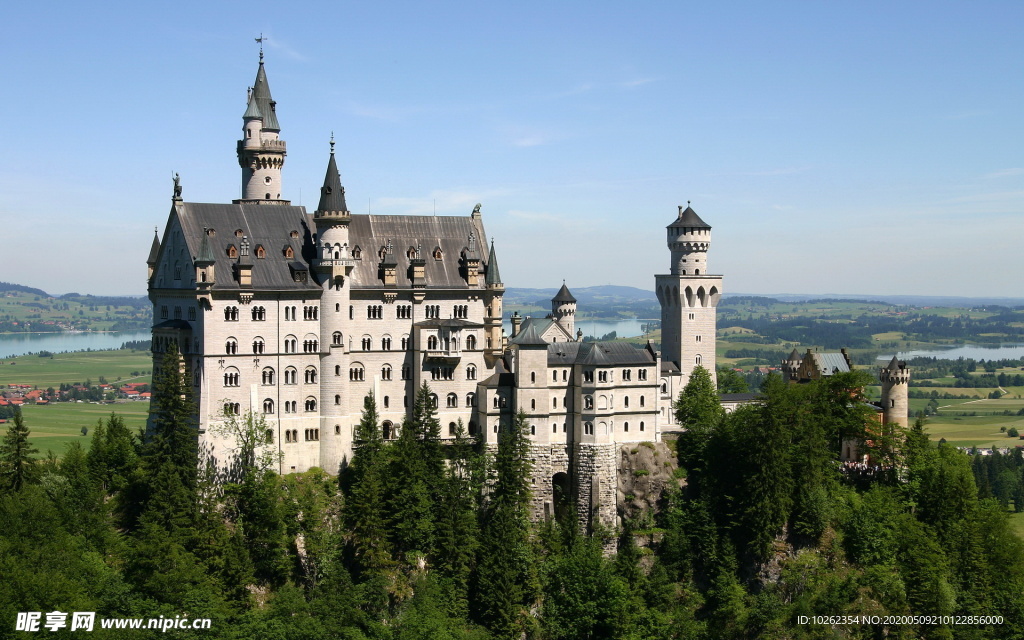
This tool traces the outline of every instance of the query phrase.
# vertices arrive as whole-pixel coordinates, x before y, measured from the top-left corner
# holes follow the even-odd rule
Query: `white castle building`
[[[662,352],[621,342],[584,343],[574,324],[577,302],[564,283],[547,318],[512,318],[511,336],[502,331],[504,289],[493,241],[488,248],[479,204],[468,216],[358,215],[348,211],[332,143],[319,203],[312,214],[282,198],[282,173],[287,153],[261,55],[256,80],[250,92],[236,155],[242,170],[242,198],[225,204],[184,202],[176,179],[172,208],[162,238],[155,238],[148,262],[149,297],[154,306],[153,350],[156,363],[169,343],[176,343],[192,373],[201,444],[216,457],[230,447],[214,427],[229,413],[257,412],[267,420],[266,446],[278,453],[282,474],[320,467],[335,473],[350,455],[365,396],[373,391],[386,437],[394,439],[423,381],[430,386],[445,437],[451,435],[460,420],[485,443],[492,446],[520,409],[526,414],[535,446],[536,509],[551,511],[555,486],[606,522],[615,516],[615,454],[622,443],[660,440],[663,431],[673,428],[672,401],[698,363],[715,373],[715,309],[721,293],[722,277],[706,273],[711,229],[688,205],[668,227],[670,273],[656,276],[656,292],[662,307]]]

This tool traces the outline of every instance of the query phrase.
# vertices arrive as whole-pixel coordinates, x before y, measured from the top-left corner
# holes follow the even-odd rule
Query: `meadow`
[[[152,368],[152,354],[148,351],[112,350],[63,353],[45,357],[27,355],[0,360],[0,386],[15,384],[27,384],[43,389],[50,387],[58,388],[61,383],[84,383],[87,379],[97,384],[102,375],[108,383],[123,382],[150,382],[150,372]]]
[[[91,443],[93,429],[99,420],[106,421],[112,413],[116,413],[124,418],[126,424],[131,430],[136,432],[145,426],[150,404],[148,401],[128,401],[121,403],[110,404],[78,403],[56,403],[49,405],[25,405],[22,410],[25,421],[31,432],[30,441],[39,452],[36,457],[46,457],[49,450],[59,457],[64,453],[68,444],[78,441],[86,451]],[[89,430],[84,438],[81,431],[84,426]]]

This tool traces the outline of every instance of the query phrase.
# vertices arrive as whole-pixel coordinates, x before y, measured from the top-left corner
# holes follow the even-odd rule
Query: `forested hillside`
[[[811,385],[785,385],[772,375],[764,382],[762,401],[725,416],[706,372],[697,371],[678,402],[678,416],[690,429],[677,443],[686,485],[664,496],[661,509],[611,531],[581,532],[572,513],[561,521],[533,522],[528,518],[530,451],[525,419],[501,437],[497,450],[486,455],[464,432],[445,446],[424,386],[397,441],[384,441],[372,396],[366,399],[354,456],[338,477],[317,470],[282,477],[272,470],[277,461],[262,452],[265,424],[254,414],[226,422],[239,444],[225,472],[201,466],[177,354],[170,353],[155,377],[155,433],[143,442],[115,416],[93,428],[89,453],[73,445],[60,460],[33,462],[20,416],[10,427],[0,449],[0,637],[11,637],[18,612],[95,611],[100,619],[123,617],[211,619],[210,630],[172,632],[182,638],[360,639],[807,638],[1016,638],[1024,634],[1024,545],[1008,527],[1007,508],[1022,505],[1020,451],[993,463],[975,462],[951,447],[931,445],[920,425],[905,431],[881,431],[859,399],[864,377],[845,373]],[[872,465],[840,465],[837,452],[842,437],[870,437]],[[91,637],[148,638],[159,632],[97,629]],[[915,619],[886,623],[886,616],[940,616]],[[814,616],[850,616],[843,622],[815,621]],[[615,540],[620,552],[609,557],[601,550]]]

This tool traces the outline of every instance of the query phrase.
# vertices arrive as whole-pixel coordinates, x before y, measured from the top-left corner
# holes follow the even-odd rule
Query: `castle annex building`
[[[576,503],[580,512],[614,525],[617,453],[623,443],[660,440],[663,431],[674,428],[671,404],[696,364],[715,372],[715,311],[723,279],[706,271],[712,229],[688,205],[666,229],[671,269],[655,279],[662,310],[663,350],[620,342],[584,343],[574,323],[578,303],[564,284],[551,302],[551,314],[544,318],[512,317],[510,332],[503,330],[503,284],[493,240],[489,246],[479,205],[467,216],[360,215],[349,212],[332,143],[318,206],[312,213],[283,199],[282,178],[287,151],[261,53],[256,79],[248,97],[236,153],[242,172],[242,198],[222,204],[185,202],[177,178],[170,214],[162,237],[155,238],[148,261],[149,296],[154,306],[153,351],[157,362],[169,343],[177,344],[193,377],[200,442],[215,458],[234,448],[215,427],[228,414],[260,413],[269,425],[265,444],[280,454],[282,474],[321,467],[334,473],[350,454],[365,395],[374,393],[386,438],[395,438],[422,382],[429,384],[444,436],[452,436],[459,421],[489,446],[522,410],[527,416],[535,455],[535,512],[552,514],[557,496]]]

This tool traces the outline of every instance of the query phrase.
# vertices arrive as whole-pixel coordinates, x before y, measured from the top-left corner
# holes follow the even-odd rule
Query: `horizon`
[[[55,13],[42,4],[11,7],[3,49],[14,64],[0,112],[11,126],[0,171],[0,219],[16,238],[0,256],[0,277],[51,291],[94,291],[96,296],[145,287],[145,265],[154,227],[163,228],[170,208],[171,174],[180,172],[186,202],[227,202],[239,196],[240,170],[235,156],[246,92],[259,64],[256,37],[264,34],[268,78],[289,152],[282,196],[310,208],[322,182],[332,130],[338,145],[338,163],[353,213],[467,215],[478,201],[508,285],[540,288],[587,279],[646,289],[669,267],[664,228],[688,202],[714,230],[708,270],[725,275],[725,291],[827,291],[946,297],[1008,297],[1024,264],[1020,215],[1024,211],[1023,86],[1013,80],[1024,61],[1016,26],[1024,22],[1024,4],[1009,2],[957,5],[867,3],[853,7],[797,4],[688,7],[665,4],[623,13],[610,4],[429,7],[316,4],[291,11],[263,2],[240,15],[233,6],[184,2],[170,19],[164,7],[141,5],[128,12],[74,5]]]

